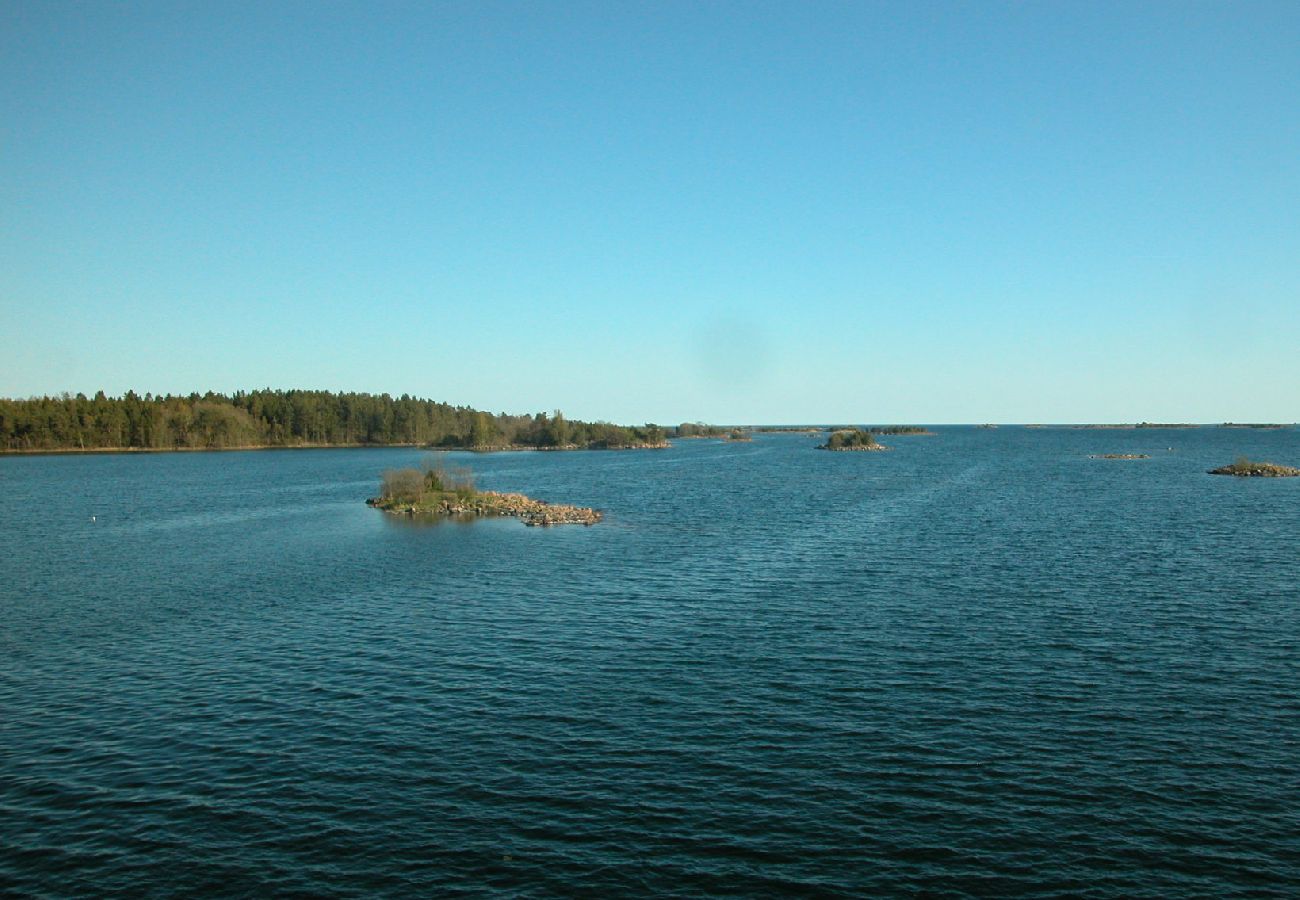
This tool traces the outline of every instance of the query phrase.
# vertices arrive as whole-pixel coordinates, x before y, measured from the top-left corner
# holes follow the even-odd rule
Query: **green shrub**
[[[862,429],[850,429],[833,432],[827,440],[825,445],[826,449],[836,450],[857,447],[869,447],[876,446],[877,442],[872,434]]]

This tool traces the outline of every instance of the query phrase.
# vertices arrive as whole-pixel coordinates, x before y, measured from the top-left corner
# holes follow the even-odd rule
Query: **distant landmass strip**
[[[322,446],[407,445],[451,449],[611,449],[667,446],[664,431],[654,424],[634,427],[566,419],[560,411],[530,415],[497,414],[406,395],[268,389],[224,395],[212,392],[182,396],[127,393],[120,397],[73,395],[24,399],[0,399],[0,449],[12,452],[99,450],[168,450]]]

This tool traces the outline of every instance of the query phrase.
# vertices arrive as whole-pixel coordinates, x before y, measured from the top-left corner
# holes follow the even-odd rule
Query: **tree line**
[[[262,446],[281,447],[320,445],[411,445],[450,449],[561,448],[613,448],[663,445],[665,434],[657,425],[634,427],[566,419],[560,411],[530,415],[493,414],[467,407],[402,395],[267,389],[228,395],[211,392],[184,396],[127,393],[119,397],[106,396],[104,392],[23,399],[0,399],[0,448],[17,451],[95,449],[219,449]]]

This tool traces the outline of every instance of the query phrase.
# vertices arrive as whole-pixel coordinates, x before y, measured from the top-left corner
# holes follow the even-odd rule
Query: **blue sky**
[[[1300,416],[1300,3],[1055,3],[47,3],[0,1],[0,395],[299,387],[415,394],[511,413],[561,408],[572,417],[630,422],[1297,420]]]

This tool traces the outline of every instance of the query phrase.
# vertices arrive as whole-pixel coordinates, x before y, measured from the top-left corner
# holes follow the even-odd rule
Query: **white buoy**
[[[90,518],[91,521],[94,522],[96,521],[96,516],[92,515]]]

